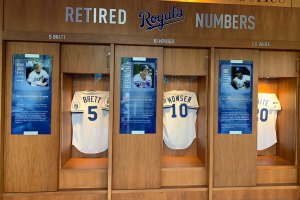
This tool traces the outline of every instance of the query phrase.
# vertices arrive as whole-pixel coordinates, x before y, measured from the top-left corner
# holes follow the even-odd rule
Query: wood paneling
[[[187,156],[164,156],[162,159],[162,185],[163,187],[178,186],[194,186],[207,185],[207,177],[206,173],[207,173],[206,167],[205,167],[203,162],[197,157]]]
[[[257,0],[259,1],[247,0],[249,1],[245,0],[241,1],[242,0],[188,0],[188,2],[202,3],[207,3],[228,4],[247,5],[266,6],[270,6],[287,7],[291,7],[292,5],[292,1],[298,1],[296,0],[289,0],[279,1],[275,0],[271,1],[265,0],[267,1],[263,1]],[[182,2],[187,2],[186,0],[161,0],[163,1]]]
[[[217,49],[215,56],[215,79],[214,85],[215,95],[214,108],[215,106],[214,115],[214,148],[213,160],[214,166],[214,187],[239,186],[255,186],[256,182],[256,158],[257,154],[256,149],[256,138],[257,116],[254,114],[257,113],[257,89],[257,65],[259,61],[259,57],[258,51],[235,49]],[[248,135],[238,135],[218,134],[218,102],[216,97],[218,96],[218,78],[219,60],[253,60],[253,94],[252,127],[253,133]]]
[[[73,80],[71,75],[67,75],[61,74],[61,100],[62,104],[61,109],[61,114],[60,141],[60,169],[71,159],[72,155],[72,151],[71,144],[72,138],[71,131],[72,133],[71,124],[71,112],[70,114],[71,103],[73,96],[72,88],[73,88]]]
[[[4,186],[3,185],[4,176],[3,175],[3,168],[4,164],[3,159],[4,151],[4,136],[3,132],[4,128],[4,118],[3,120],[4,112],[4,99],[3,101],[4,95],[4,81],[5,79],[3,75],[4,65],[4,47],[2,38],[3,26],[3,20],[4,22],[3,15],[4,11],[3,8],[3,4],[4,0],[0,0],[0,12],[1,10],[0,19],[0,79],[1,77],[0,84],[0,128],[1,132],[0,135],[0,200],[2,200],[2,195]]]
[[[293,165],[293,164],[282,158],[278,156],[258,156],[257,159],[257,166],[280,166]]]
[[[11,79],[6,80],[5,120],[4,169],[4,192],[27,192],[50,191],[56,191],[58,187],[57,179],[58,181],[59,131],[59,87],[59,45],[57,44],[35,43],[7,42],[6,59],[6,77],[12,77],[12,54],[47,54],[53,56],[52,81],[52,99],[51,122],[51,134],[49,135],[28,136],[18,135],[11,135],[11,121],[12,83]]]
[[[300,189],[296,186],[280,186],[276,187],[259,187],[237,188],[231,188],[225,189],[227,188],[214,189],[213,194],[213,200],[253,200],[295,200],[299,198],[298,193],[298,189]]]
[[[208,55],[208,50],[206,49],[197,49],[177,48],[164,48],[164,74],[167,75],[191,76],[194,76],[207,75]]]
[[[62,170],[60,170],[59,177],[59,189],[72,189],[93,188],[107,188],[107,174],[108,158],[71,158],[66,164]]]
[[[162,134],[162,92],[163,94],[162,86],[163,74],[162,70],[163,62],[163,49],[158,47],[128,46],[116,46],[115,55],[115,80],[119,80],[114,82],[114,105],[117,105],[114,108],[113,151],[113,169],[112,178],[113,182],[112,185],[113,189],[126,189],[161,188],[161,156]],[[140,135],[122,134],[119,133],[120,123],[120,85],[121,61],[121,57],[138,57],[157,58],[157,95],[156,126],[156,134],[151,134]]]
[[[108,161],[108,195],[107,199],[110,200],[112,199],[112,174],[113,152],[113,128],[114,124],[113,122],[114,116],[115,115],[111,114],[109,120],[110,121],[109,128],[109,136]],[[115,45],[113,44],[111,44],[110,49],[111,47],[110,62],[110,98],[109,102],[115,102],[114,101],[114,77],[115,61],[114,63],[115,57]],[[111,103],[109,106],[110,113],[114,113],[114,107],[115,107],[113,103]]]
[[[145,36],[117,35],[103,35],[99,36],[99,34],[70,33],[68,33],[68,37],[60,42],[69,43],[77,43],[100,44],[108,44],[135,45],[163,46],[170,47],[170,44],[153,44],[153,36]],[[237,48],[254,49],[258,48],[251,45],[253,40],[245,39],[229,39],[211,38],[199,39],[197,34],[195,37],[184,37],[176,38],[176,42],[171,46],[176,47],[180,47],[187,48],[185,47],[202,48],[212,47],[219,48]],[[19,32],[11,31],[3,31],[3,40],[28,41],[32,41],[49,42],[48,36],[53,32],[31,32],[17,31]],[[272,49],[283,50],[289,49],[290,50],[300,50],[300,41],[294,41],[276,40],[272,42]],[[270,49],[270,47],[258,47],[261,49]]]
[[[58,192],[38,193],[16,193],[4,194],[3,200],[7,200],[54,200],[52,199],[59,200],[107,200],[107,192],[98,190],[96,191],[62,191]]]
[[[300,2],[297,0],[292,0],[292,7],[296,7],[295,8],[297,7],[300,8]]]
[[[213,99],[215,99],[215,81],[214,79],[216,78],[215,73],[215,48],[211,48],[210,51],[209,67],[208,88],[208,94],[207,92],[208,98],[207,114],[208,134],[208,149],[207,147],[208,153],[207,151],[208,159],[208,169],[207,167],[208,174],[207,172],[208,179],[207,177],[208,185],[208,200],[212,200],[213,192],[212,193],[213,185],[213,169],[214,167],[213,162],[214,136],[214,121],[215,115],[214,117],[215,111],[215,105]]]
[[[251,48],[251,41],[270,41],[272,47],[273,41],[299,41],[300,27],[298,21],[300,13],[297,8],[260,7],[254,6],[232,5],[200,4],[169,2],[138,0],[132,0],[130,4],[120,0],[108,1],[79,1],[81,2],[64,0],[62,1],[56,0],[54,4],[52,0],[38,1],[40,0],[5,0],[4,16],[5,20],[4,27],[5,31],[46,32],[45,39],[48,40],[48,34],[59,33],[66,34],[67,41],[70,33],[96,34],[95,38],[108,35],[149,36],[157,38],[167,38],[176,39],[181,37],[194,38],[193,41],[201,39],[213,38],[214,39],[226,39],[247,40]],[[66,7],[99,8],[105,8],[109,14],[109,9],[122,9],[126,11],[126,24],[94,23],[93,14],[93,10],[89,13],[90,18],[89,23],[85,22],[86,16],[85,12],[82,12],[82,23],[78,23],[66,22]],[[219,17],[221,14],[255,16],[255,29],[253,30],[243,28],[224,28],[225,21],[222,28],[218,27],[214,28],[195,28],[196,13],[211,14],[215,14]],[[158,31],[156,28],[151,31],[145,31],[148,26],[140,28],[142,21],[138,16],[141,11],[148,11],[153,15],[171,11],[174,4],[179,9],[183,9],[185,19],[181,22],[172,24],[164,27],[163,31]],[[116,21],[118,18],[118,10],[116,11]],[[43,10],[43,15],[40,14],[39,10]],[[109,15],[105,18],[109,21]],[[19,36],[23,36],[20,32]],[[36,9],[32,10],[33,6]],[[238,16],[238,22],[240,21]],[[152,44],[154,43],[152,38]]]
[[[259,75],[259,77],[297,77],[299,73],[299,72],[297,68],[298,54],[297,52],[279,51],[260,51]]]
[[[110,47],[101,45],[86,45],[66,44],[61,45],[61,59],[62,57],[61,66],[61,71],[65,73],[92,73],[90,74],[97,73],[102,73],[106,74],[109,73],[109,61]]]
[[[5,30],[31,31],[38,32],[43,31],[50,32],[53,34],[60,33],[90,33],[97,34],[97,38],[101,35],[112,35],[116,34],[125,35],[136,35],[136,33],[153,36],[158,34],[158,32],[141,30],[139,26],[140,20],[137,14],[146,8],[148,12],[157,13],[163,13],[163,3],[157,1],[137,0],[131,0],[130,3],[121,0],[107,1],[79,1],[79,2],[64,0],[65,1],[57,0],[53,4],[53,0],[46,0],[42,1],[36,0],[27,0],[23,1],[15,0],[11,0],[5,2],[5,11],[4,15],[6,20],[4,24]],[[77,18],[82,19],[82,23],[66,22],[66,7],[73,7],[75,15],[76,11],[76,7],[87,8],[97,8],[97,13],[96,11],[97,22],[94,24],[94,11],[89,12],[90,17],[89,22],[86,22],[86,15],[84,10],[82,10],[82,17]],[[126,24],[118,24],[119,9],[126,10]],[[99,8],[103,8],[107,10],[106,22],[99,23],[98,16],[99,18]],[[110,16],[112,20],[117,22],[115,24],[110,23]],[[110,15],[110,9],[116,9],[116,12],[112,11],[112,15]],[[43,14],[42,16],[38,10],[43,10]],[[21,14],[11,15],[11,12]],[[33,7],[37,9],[32,11],[31,11]],[[67,34],[66,38],[68,38],[68,34]]]
[[[199,86],[198,93],[198,104],[199,104],[197,127],[198,132],[197,135],[197,144],[198,144],[197,148],[198,156],[205,164],[207,167],[207,147],[208,147],[207,143],[208,143],[207,121],[208,99],[207,101],[208,95],[208,78],[204,77],[200,77],[198,82]],[[208,62],[208,61],[209,60],[205,61]]]
[[[258,185],[275,184],[296,184],[297,182],[297,168],[294,166],[258,166],[257,169],[257,183]]]
[[[112,199],[115,200],[154,200],[152,199],[159,200],[206,200],[207,198],[207,189],[205,188],[193,188],[187,189],[189,188],[183,189],[169,189],[149,190],[145,190],[117,191],[113,191],[112,195]]]
[[[297,87],[299,87],[298,83],[296,78],[284,78],[278,80],[278,98],[280,102],[282,110],[278,112],[277,122],[278,124],[278,136],[277,155],[283,158],[293,164],[295,163],[296,155],[296,141],[298,130],[297,124],[298,114],[297,115],[298,106]]]

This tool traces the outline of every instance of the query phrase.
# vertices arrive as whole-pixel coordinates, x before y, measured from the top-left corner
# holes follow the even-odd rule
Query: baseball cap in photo
[[[236,67],[235,71],[237,72],[235,73],[242,73],[242,69],[240,67]]]
[[[142,65],[142,70],[146,70],[145,69],[149,70],[149,69],[148,65]]]

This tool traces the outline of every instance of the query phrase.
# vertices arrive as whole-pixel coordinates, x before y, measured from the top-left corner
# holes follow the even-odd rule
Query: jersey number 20
[[[268,110],[265,108],[264,108],[260,110],[260,121],[265,122],[268,120]]]
[[[97,108],[97,106],[88,106],[88,114],[93,116],[89,116],[88,119],[91,121],[95,121],[97,118],[97,112],[95,111]]]
[[[180,103],[179,109],[179,113],[180,117],[184,118],[187,117],[188,113],[188,108],[187,104],[183,103],[181,105]],[[174,103],[171,107],[172,109],[172,118],[176,118],[177,117],[176,112],[176,108]]]

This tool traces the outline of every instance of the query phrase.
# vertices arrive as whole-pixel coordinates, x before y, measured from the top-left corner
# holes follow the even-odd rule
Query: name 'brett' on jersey
[[[197,116],[198,103],[197,98],[194,92],[172,90],[174,91],[169,91],[164,93],[164,97],[163,104],[164,102],[163,125],[163,139],[165,143],[169,148],[174,149],[185,149],[189,147],[193,141],[196,136],[195,124]]]
[[[90,154],[95,153],[99,153],[105,151],[108,147],[108,121],[109,117],[108,110],[109,106],[108,105],[109,92],[105,91],[76,91],[73,98],[71,108],[72,115],[73,135],[72,144],[81,152]]]

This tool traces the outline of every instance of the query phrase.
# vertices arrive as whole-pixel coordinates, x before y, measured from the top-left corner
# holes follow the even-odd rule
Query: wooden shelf
[[[204,167],[204,163],[197,157],[189,156],[164,156],[162,159],[162,168],[172,168],[189,167]]]
[[[62,169],[63,170],[92,170],[103,169],[107,169],[108,165],[108,158],[72,158],[66,163]]]
[[[289,162],[278,156],[258,156],[257,159],[257,166],[280,166],[293,165],[293,164]]]
[[[207,172],[206,167],[205,167],[203,162],[197,157],[189,156],[164,156],[162,159],[162,186],[165,187],[197,186],[203,186],[207,185]]]

